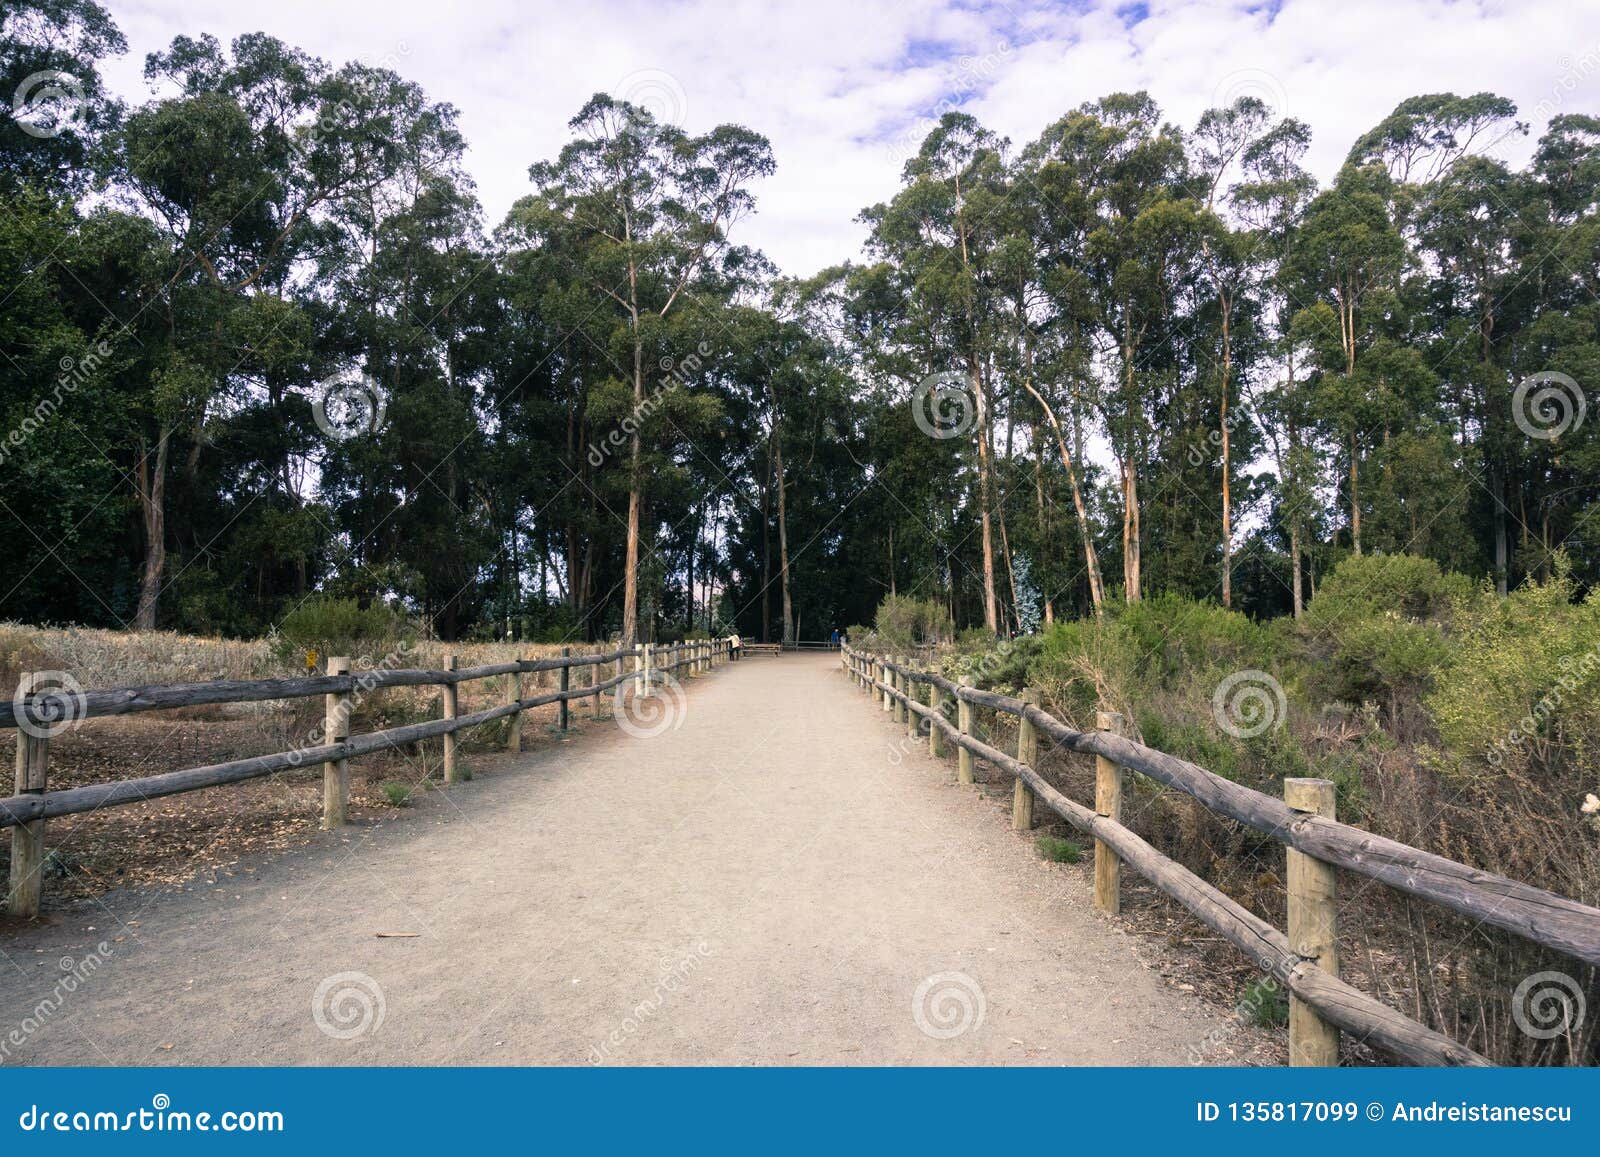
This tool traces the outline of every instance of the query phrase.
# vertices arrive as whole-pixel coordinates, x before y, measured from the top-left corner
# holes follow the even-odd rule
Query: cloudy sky
[[[1148,3],[894,0],[697,0],[462,0],[453,4],[407,0],[278,0],[269,6],[210,0],[103,0],[129,38],[130,53],[105,68],[112,85],[132,100],[145,96],[142,59],[177,34],[268,32],[332,62],[384,63],[460,109],[473,174],[491,226],[528,187],[526,166],[555,152],[566,138],[566,123],[590,94],[602,90],[635,101],[695,132],[734,120],[769,136],[779,171],[756,189],[760,209],[738,239],[762,247],[787,273],[803,274],[859,253],[859,209],[893,193],[904,158],[943,109],[958,105],[1020,146],[1065,110],[1113,91],[1148,89],[1175,123],[1190,126],[1203,109],[1249,92],[1313,125],[1312,165],[1321,176],[1331,175],[1353,139],[1410,94],[1491,90],[1514,99],[1533,134],[1501,146],[1507,160],[1521,162],[1547,118],[1561,111],[1600,112],[1600,0],[1154,0]]]

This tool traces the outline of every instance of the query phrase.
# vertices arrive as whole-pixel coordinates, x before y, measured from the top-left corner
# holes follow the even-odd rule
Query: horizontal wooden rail
[[[346,674],[259,680],[221,680],[199,683],[177,683],[84,692],[73,706],[73,719],[111,716],[157,710],[230,703],[270,701],[405,686],[452,685],[516,673],[528,673],[615,661],[633,653],[627,649],[612,652],[516,661],[455,670],[395,669],[375,668]],[[61,720],[33,708],[57,709],[62,701],[47,688],[24,698],[24,709],[31,722],[49,726]],[[17,709],[13,700],[0,701],[0,728],[17,727]]]
[[[602,692],[686,666],[696,673],[727,658],[727,642],[720,639],[656,648],[643,647],[542,659],[529,659],[457,669],[451,655],[444,670],[378,669],[349,673],[345,658],[329,659],[333,674],[303,678],[160,685],[83,693],[69,708],[69,720],[209,704],[278,700],[323,695],[327,700],[323,737],[337,740],[287,751],[143,777],[53,791],[44,790],[49,739],[19,729],[19,772],[16,795],[0,800],[0,828],[13,828],[26,837],[13,836],[10,907],[15,915],[38,915],[38,886],[43,860],[43,820],[246,780],[300,767],[324,765],[324,827],[335,827],[344,822],[348,787],[347,760],[445,736],[447,781],[451,782],[457,734],[554,702],[562,705],[561,728],[566,729],[568,701],[594,697],[596,717]],[[445,718],[355,736],[346,736],[351,696],[390,686],[444,686]],[[461,683],[509,675],[506,703],[466,715],[456,715],[454,689]],[[60,701],[50,689],[33,690],[32,676],[24,676],[23,721],[59,725]],[[529,697],[520,695],[522,674],[560,669],[563,674],[561,689]],[[18,727],[18,712],[9,701],[0,709],[0,725]],[[589,668],[589,682],[573,687],[568,673],[575,667]],[[617,670],[609,679],[599,679],[600,666],[615,662]],[[652,650],[675,660],[663,665],[652,664]],[[623,660],[633,657],[640,666],[625,671]],[[520,746],[520,726],[512,730],[513,741]]]
[[[1412,1063],[1439,1065],[1488,1065],[1487,1059],[1422,1025],[1301,958],[1291,949],[1287,936],[1178,863],[1172,861],[1131,830],[1068,798],[1043,779],[1035,769],[965,733],[913,697],[896,694],[910,710],[939,727],[947,738],[1021,780],[1055,812],[1084,833],[1111,846],[1120,858],[1241,950],[1257,964],[1339,1026],[1381,1046]]]
[[[1228,780],[1196,765],[1116,735],[1075,730],[1037,707],[1008,696],[959,685],[936,674],[878,657],[885,667],[917,682],[930,682],[958,700],[1027,719],[1060,746],[1082,753],[1103,756],[1193,797],[1213,811],[1266,834],[1302,852],[1582,960],[1600,966],[1600,910],[1559,895],[1424,851],[1347,824],[1295,811],[1280,800]]]
[[[1291,897],[1291,935],[1284,934],[1175,861],[1167,857],[1113,817],[1072,800],[1048,783],[1032,765],[986,744],[971,733],[970,709],[982,707],[1015,716],[1035,735],[1047,735],[1055,744],[1137,771],[1188,794],[1214,810],[1271,835],[1310,860],[1353,870],[1593,963],[1600,952],[1600,911],[1545,891],[1463,865],[1293,807],[1108,731],[1082,732],[1069,727],[1026,700],[977,689],[891,659],[845,648],[843,662],[855,681],[955,745],[965,762],[976,755],[1016,778],[1019,798],[1029,793],[1096,841],[1098,866],[1101,848],[1136,870],[1287,987],[1296,1002],[1324,1020],[1415,1064],[1484,1065],[1487,1059],[1349,985],[1308,955],[1313,949],[1293,940],[1295,897]],[[959,706],[959,723],[946,719],[941,701],[947,696]],[[925,704],[912,688],[919,683],[932,687]],[[1026,754],[1037,741],[1019,743],[1019,754]]]

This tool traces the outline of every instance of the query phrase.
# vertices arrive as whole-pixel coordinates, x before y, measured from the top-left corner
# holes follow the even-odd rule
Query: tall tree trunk
[[[632,646],[638,640],[638,577],[642,474],[642,446],[638,423],[634,422],[630,442],[630,476],[625,558],[624,599],[620,641],[624,647]],[[634,395],[636,408],[641,406],[644,398],[643,359],[642,341],[638,329],[638,315],[636,309],[633,313],[633,359]]]
[[[771,613],[770,600],[771,578],[771,492],[770,480],[772,476],[771,445],[769,440],[769,457],[768,468],[763,477],[762,492],[762,574],[760,591],[761,611],[760,641],[769,644]]]
[[[1291,521],[1290,541],[1292,564],[1292,594],[1293,616],[1297,621],[1303,614],[1301,542],[1298,518]]]
[[[1040,449],[1041,433],[1039,425],[1036,420],[1031,426],[1030,443],[1034,450],[1034,474],[1037,517],[1041,543],[1049,543],[1053,535],[1053,520],[1051,516],[1051,508],[1045,497],[1043,481],[1042,453]],[[1053,596],[1046,594],[1043,601],[1043,619],[1046,626],[1054,623]]]
[[[773,440],[778,506],[778,522],[784,641],[785,645],[795,643],[795,628],[792,604],[786,522],[785,476],[781,446],[781,430],[774,422]]]
[[[1136,348],[1131,316],[1125,317],[1122,350],[1125,398],[1128,422],[1126,443],[1121,460],[1121,476],[1124,506],[1124,565],[1125,599],[1128,604],[1139,602],[1142,596],[1142,558],[1141,517],[1137,481],[1137,474],[1142,438],[1140,430],[1141,416],[1137,409],[1134,390],[1134,360]]]
[[[1097,615],[1102,612],[1104,599],[1104,587],[1085,504],[1074,463],[1074,458],[1068,447],[1060,422],[1053,410],[1030,381],[1024,381],[1025,387],[1042,408],[1054,431],[1062,464],[1068,476],[1085,557],[1085,562],[1092,604]]]
[[[1220,424],[1222,459],[1222,522],[1223,526],[1222,603],[1225,608],[1231,608],[1231,571],[1232,551],[1231,528],[1230,463],[1230,432],[1229,413],[1231,362],[1231,335],[1230,328],[1231,300],[1225,295],[1222,300],[1222,328],[1223,346]]]
[[[1358,491],[1358,460],[1356,439],[1352,432],[1348,440],[1349,460],[1349,488],[1350,516],[1353,553],[1357,556],[1362,555],[1360,511]]]
[[[992,528],[990,511],[992,487],[987,405],[980,367],[975,354],[970,357],[970,370],[978,416],[977,435],[979,458],[978,502],[980,511],[982,560],[984,591],[985,624],[990,633],[999,634],[998,610],[995,583],[995,571]]]
[[[1124,508],[1125,601],[1130,604],[1141,601],[1141,539],[1140,512],[1136,471],[1131,461],[1124,460],[1121,471]]]
[[[1001,541],[1003,558],[1006,566],[1011,597],[1011,620],[1020,634],[1021,628],[1020,609],[1014,568],[1005,519],[1005,505],[1003,500],[996,505],[996,512]]]
[[[160,429],[152,468],[148,451],[140,455],[136,480],[144,528],[145,554],[140,597],[134,623],[135,631],[155,630],[165,560],[165,485],[171,432],[171,427],[164,423]]]

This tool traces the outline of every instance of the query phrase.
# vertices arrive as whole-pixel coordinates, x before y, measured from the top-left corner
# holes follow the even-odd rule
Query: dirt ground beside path
[[[1135,956],[1133,937],[1092,913],[1082,873],[1038,860],[1029,841],[996,824],[993,807],[889,723],[842,674],[835,655],[746,659],[686,684],[670,729],[645,739],[608,725],[532,753],[481,758],[479,779],[423,798],[411,823],[322,835],[307,849],[263,860],[209,889],[178,893],[118,892],[47,927],[0,934],[0,1064],[1178,1064],[1233,1061],[1231,1022],[1212,1006],[1167,985]]]

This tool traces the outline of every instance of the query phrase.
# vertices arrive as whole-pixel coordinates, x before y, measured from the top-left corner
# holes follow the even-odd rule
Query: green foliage
[[[410,806],[412,802],[415,789],[413,785],[399,781],[387,780],[379,784],[379,789],[384,803],[388,806],[396,808]]]
[[[1081,860],[1083,850],[1080,844],[1069,839],[1048,835],[1040,835],[1035,842],[1036,851],[1043,859],[1057,863],[1076,864]]]
[[[353,599],[313,597],[284,616],[272,641],[273,654],[282,661],[295,661],[314,651],[322,661],[329,656],[367,657],[374,661],[393,650],[413,634],[405,618],[382,604],[373,603],[363,607]]]
[[[1262,977],[1245,986],[1235,1007],[1237,1012],[1246,1023],[1262,1028],[1281,1028],[1287,1025],[1289,1018],[1289,997],[1283,986],[1271,977]]]
[[[1314,665],[1319,686],[1331,697],[1357,703],[1374,698],[1392,707],[1402,694],[1413,697],[1425,691],[1448,650],[1444,632],[1451,606],[1471,590],[1470,580],[1460,575],[1444,573],[1432,560],[1409,555],[1349,556],[1324,580],[1304,619],[1313,657],[1326,661]]]
[[[948,641],[954,634],[948,608],[933,600],[891,594],[879,605],[874,620],[873,633],[885,648],[901,650]]]
[[[1593,592],[1581,602],[1574,602],[1574,586],[1564,557],[1550,580],[1528,582],[1503,599],[1486,590],[1459,601],[1449,651],[1439,666],[1437,684],[1425,701],[1438,729],[1442,750],[1434,753],[1435,764],[1453,775],[1485,775],[1497,771],[1546,777],[1591,764],[1600,732],[1600,596]]]

